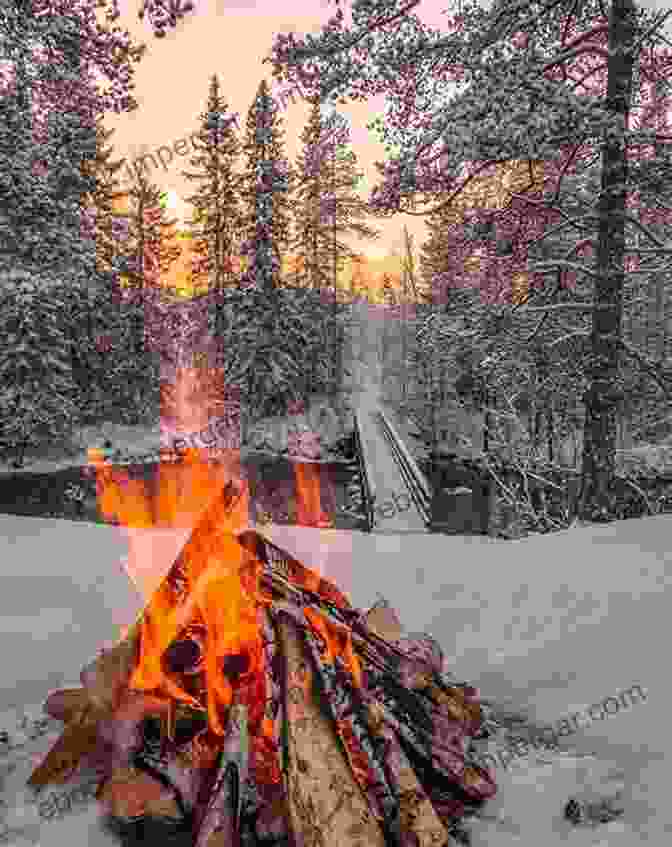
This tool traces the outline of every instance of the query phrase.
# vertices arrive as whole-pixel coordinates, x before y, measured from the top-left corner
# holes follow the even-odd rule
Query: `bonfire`
[[[396,614],[383,603],[365,612],[355,607],[339,588],[255,531],[246,528],[248,489],[231,463],[207,463],[195,455],[172,469],[183,481],[162,479],[159,494],[173,522],[195,520],[189,538],[163,578],[132,549],[128,570],[148,601],[136,622],[113,648],[105,650],[81,672],[82,688],[54,691],[44,707],[66,725],[61,737],[29,780],[35,790],[95,771],[100,802],[110,826],[128,843],[147,843],[157,834],[197,847],[242,847],[299,844],[309,847],[383,847],[387,845],[448,845],[460,832],[463,818],[497,792],[493,773],[468,758],[468,741],[482,730],[483,720],[477,690],[444,674],[440,645],[429,636],[404,637]],[[122,479],[98,461],[99,502],[125,526],[148,526],[148,483]],[[176,505],[187,474],[202,514],[185,515]]]

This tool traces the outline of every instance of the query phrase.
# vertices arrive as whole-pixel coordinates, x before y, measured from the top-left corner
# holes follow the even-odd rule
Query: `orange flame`
[[[244,654],[250,659],[246,674],[251,681],[263,675],[263,655],[257,609],[263,599],[260,594],[261,563],[245,551],[234,534],[246,524],[240,502],[247,500],[244,495],[232,506],[229,496],[231,489],[224,486],[226,471],[220,467],[219,485],[215,481],[215,469],[192,452],[187,452],[187,462],[182,466],[162,466],[158,475],[172,484],[161,483],[161,497],[156,503],[171,510],[159,516],[164,520],[185,515],[179,503],[179,494],[186,501],[185,505],[195,513],[197,501],[202,512],[204,493],[211,500],[179,558],[182,574],[187,583],[179,598],[172,583],[165,578],[151,596],[141,619],[138,663],[129,682],[130,688],[168,697],[200,709],[205,705],[181,687],[162,666],[164,652],[190,622],[197,621],[205,625],[207,636],[204,648],[204,673],[208,718],[212,731],[223,736],[222,713],[231,705],[233,688],[222,670],[222,661],[227,655]],[[98,462],[98,478],[102,485],[101,507],[109,518],[112,510],[125,527],[146,526],[152,497],[147,481],[130,480],[124,472],[112,472]],[[136,584],[142,584],[142,562],[134,569],[131,555],[128,566],[129,574]],[[190,485],[176,495],[179,469]],[[250,720],[259,710],[259,704],[254,700],[250,705]],[[136,536],[129,533],[131,552]],[[123,491],[124,483],[130,491]]]
[[[207,635],[204,652],[204,667],[208,717],[213,732],[223,736],[224,728],[220,719],[222,711],[231,705],[233,688],[222,670],[222,661],[227,655],[245,654],[250,662],[247,671],[251,678],[258,677],[263,673],[263,656],[257,610],[260,594],[261,563],[247,555],[231,530],[225,498],[220,497],[209,508],[192,535],[181,556],[186,584],[186,600],[180,606],[168,582],[164,581],[151,600],[142,624],[139,663],[129,682],[132,688],[158,692],[198,708],[203,705],[176,684],[162,667],[162,655],[187,623],[197,619],[205,625]],[[258,704],[251,702],[249,706],[252,710]]]
[[[332,521],[322,508],[321,497],[321,486],[319,465],[306,462],[296,462],[294,468],[296,482],[297,500],[297,510],[296,523],[301,526],[332,526]]]
[[[203,658],[203,673],[209,725],[215,734],[224,735],[221,712],[231,705],[232,687],[221,668],[226,655],[245,654],[249,660],[246,677],[253,680],[261,675],[263,658],[257,616],[260,566],[241,546],[234,535],[249,523],[249,490],[241,476],[239,449],[218,450],[215,462],[207,449],[190,448],[179,463],[160,463],[154,482],[130,479],[129,474],[104,464],[100,451],[89,450],[89,458],[97,473],[99,509],[103,516],[122,525],[128,533],[129,555],[125,568],[147,604],[139,623],[139,661],[131,676],[129,687],[161,695],[197,708],[206,705],[180,686],[171,672],[163,667],[164,652],[190,622],[204,623],[207,635]],[[205,425],[212,403],[213,373],[203,368],[182,368],[176,373],[174,391],[162,391],[162,416],[171,418],[180,430]],[[186,583],[178,593],[174,581],[157,574],[157,563],[138,533],[131,530],[145,527],[195,528],[171,573],[180,576]],[[241,496],[232,502],[230,484],[235,482]],[[260,709],[255,702],[254,714]]]
[[[106,518],[120,524],[128,534],[129,558],[125,569],[147,603],[139,622],[138,662],[131,675],[128,687],[206,710],[209,728],[217,737],[225,735],[226,715],[235,695],[239,703],[246,705],[254,745],[276,780],[280,777],[266,753],[273,748],[273,722],[265,718],[266,684],[260,614],[272,598],[266,586],[262,586],[262,562],[235,537],[249,522],[249,489],[241,474],[239,449],[218,450],[219,461],[213,461],[207,449],[190,448],[179,463],[161,463],[153,481],[131,479],[127,473],[104,462],[100,451],[88,451],[97,475],[99,509]],[[165,652],[190,624],[198,624],[205,632],[198,687],[185,690],[187,683],[165,665]],[[183,389],[189,381],[190,391],[166,392],[164,412],[170,403],[173,420],[179,425],[202,425],[213,404],[196,387],[196,369],[181,375]],[[158,563],[135,528],[194,528],[178,559],[167,574],[158,574]],[[356,685],[361,685],[361,667],[348,632],[309,608],[305,615],[314,631],[325,640],[331,657],[341,656]],[[295,463],[298,499],[298,524],[329,522],[321,507],[319,465]],[[310,569],[297,565],[289,580],[314,592],[337,605],[351,605],[339,590]],[[227,675],[227,660],[234,656],[248,659],[239,676]],[[191,403],[196,395],[205,408],[199,413]],[[239,498],[231,500],[232,485],[238,488]],[[211,372],[207,374],[212,387],[218,380]]]
[[[347,628],[328,621],[324,616],[312,609],[305,607],[304,612],[314,631],[320,635],[326,644],[326,658],[329,663],[333,663],[336,657],[340,657],[357,687],[362,687],[362,670],[361,661],[355,653],[350,632]]]
[[[210,729],[215,736],[225,735],[226,717],[234,695],[234,682],[224,673],[224,661],[231,656],[246,656],[248,664],[237,692],[238,702],[247,706],[253,747],[267,778],[277,781],[279,775],[273,763],[273,723],[265,717],[266,695],[265,665],[260,616],[262,607],[271,603],[271,593],[261,584],[263,563],[235,537],[242,524],[237,503],[231,504],[231,484],[224,486],[220,478],[217,494],[204,511],[172,570],[176,574],[178,567],[185,584],[181,589],[172,579],[164,578],[151,596],[140,620],[138,661],[129,681],[129,687],[206,710]],[[163,662],[166,650],[190,623],[198,623],[205,628],[202,675],[205,703],[184,688]],[[327,646],[327,662],[339,656],[356,686],[362,686],[362,668],[348,628],[335,623],[314,609],[305,607],[306,621]],[[128,527],[151,511],[147,503],[151,496],[148,482],[137,482],[126,499],[121,491],[126,475],[118,471],[115,479],[109,468],[98,462],[99,481],[103,481],[103,500],[113,501],[119,518]],[[351,608],[349,601],[337,588],[314,571],[297,562],[289,569],[289,582],[317,594],[330,603],[342,608]],[[207,472],[212,472],[197,455],[189,454],[185,467],[193,470],[193,480],[206,486]],[[203,493],[196,484],[190,493],[201,498]],[[134,570],[129,564],[129,574],[133,577]]]

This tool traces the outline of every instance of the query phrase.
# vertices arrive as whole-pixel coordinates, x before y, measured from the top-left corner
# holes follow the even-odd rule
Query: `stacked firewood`
[[[44,707],[47,713],[65,724],[64,731],[44,760],[30,777],[29,785],[38,791],[48,784],[64,784],[71,778],[83,759],[98,748],[101,736],[101,724],[139,718],[139,712],[158,715],[160,722],[159,732],[170,738],[174,737],[182,711],[191,711],[172,701],[129,691],[128,683],[138,659],[139,620],[122,642],[112,649],[104,652],[82,670],[80,677],[83,688],[57,690],[47,700]],[[363,619],[370,632],[388,641],[394,641],[401,636],[401,627],[394,611],[388,606],[376,604]],[[190,654],[198,650],[197,644],[185,637],[173,643],[165,655],[181,672],[195,657]],[[127,761],[112,762],[98,796],[102,800],[129,775]],[[266,580],[272,584],[275,592],[281,591],[286,598],[296,591],[276,572],[267,572]],[[243,669],[227,665],[226,672],[235,677]],[[162,804],[164,798],[156,796],[155,801]],[[192,724],[195,715],[189,715]]]
[[[47,699],[44,708],[48,714],[64,722],[65,726],[63,733],[40,766],[32,774],[28,784],[37,790],[50,783],[61,784],[68,781],[84,756],[95,748],[100,722],[111,718],[120,705],[137,657],[137,628],[127,638],[114,648],[104,652],[81,671],[80,678],[84,687],[56,691]]]
[[[143,735],[154,725],[157,738],[175,743],[181,727],[186,738],[191,738],[207,725],[207,710],[201,714],[169,698],[131,689],[128,683],[139,660],[142,625],[145,615],[144,610],[124,640],[112,649],[103,652],[82,670],[80,677],[83,688],[56,691],[46,700],[45,711],[65,724],[63,732],[44,760],[31,775],[28,784],[38,792],[48,784],[63,784],[71,779],[84,760],[101,771],[97,798],[105,802],[114,817],[128,818],[154,814],[163,819],[180,816],[178,798],[149,775],[135,771],[132,745],[138,742],[136,727]],[[368,616],[353,607],[336,588],[255,532],[249,531],[236,537],[250,558],[263,563],[261,589],[271,596],[303,606],[308,603],[319,608],[323,616],[347,627],[352,635],[352,645],[362,658],[377,661],[369,643],[378,636],[391,645],[402,632],[392,609],[373,607]],[[203,677],[192,666],[198,665],[203,653],[201,642],[208,634],[193,632],[189,625],[165,651],[164,660],[187,687]],[[187,549],[199,549],[201,536],[211,534],[213,517],[234,503],[236,491],[228,486],[206,511],[165,580],[178,578]],[[241,663],[245,656],[229,656],[221,671],[233,682],[245,669]],[[207,701],[194,690],[192,694],[201,704]],[[211,751],[213,763],[219,751],[215,745]]]

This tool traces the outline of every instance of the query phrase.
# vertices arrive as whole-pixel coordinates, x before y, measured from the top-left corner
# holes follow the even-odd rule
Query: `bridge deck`
[[[379,370],[370,357],[366,362],[358,363],[357,390],[353,397],[353,405],[359,419],[365,464],[376,494],[374,531],[390,532],[427,531],[424,522],[408,491],[403,478],[390,449],[383,436],[377,417],[379,410],[386,411],[381,402],[380,395]]]

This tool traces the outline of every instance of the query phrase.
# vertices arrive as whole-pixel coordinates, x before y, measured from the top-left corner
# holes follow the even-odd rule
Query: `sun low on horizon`
[[[176,218],[180,226],[184,225],[185,215],[185,203],[178,193],[173,189],[166,190],[165,199],[165,205],[171,217]]]

